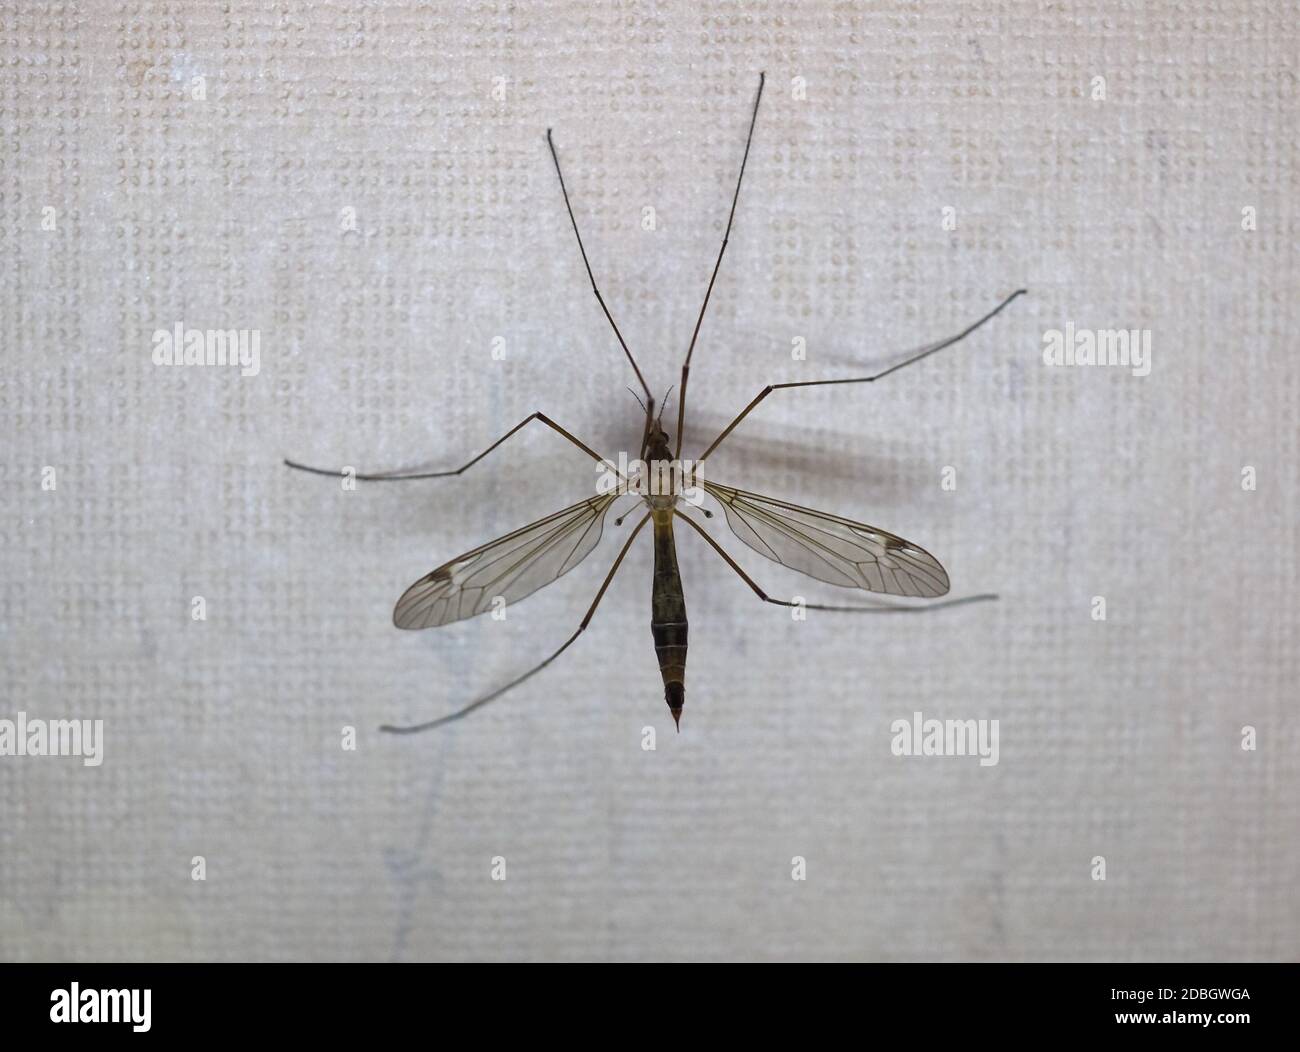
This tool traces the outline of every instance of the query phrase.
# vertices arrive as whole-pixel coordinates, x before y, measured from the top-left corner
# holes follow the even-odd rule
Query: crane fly
[[[687,471],[681,460],[688,382],[694,349],[731,232],[766,78],[761,74],[724,235],[684,359],[679,379],[675,443],[664,428],[646,380],[599,290],[580,234],[550,128],[545,136],[591,288],[645,397],[638,399],[645,411],[639,462],[667,484],[645,486],[647,474],[625,472],[543,412],[533,412],[460,468],[430,472],[379,472],[351,476],[364,482],[443,478],[461,475],[531,423],[548,427],[617,476],[616,486],[451,559],[414,582],[397,601],[392,618],[397,628],[415,630],[440,626],[482,614],[499,599],[511,604],[556,581],[590,555],[600,541],[608,512],[621,495],[638,495],[643,513],[626,538],[577,629],[547,658],[509,682],[448,715],[410,726],[382,726],[384,732],[415,733],[455,721],[496,699],[550,665],[586,630],[636,537],[651,522],[654,545],[651,628],[666,700],[678,730],[684,701],[688,627],[683,588],[676,558],[675,524],[680,522],[699,535],[764,603],[824,611],[866,613],[913,613],[994,598],[986,593],[919,606],[868,600],[856,605],[798,604],[771,597],[683,507],[682,494],[688,489],[705,492],[722,506],[728,527],[740,541],[772,561],[825,583],[889,596],[933,600],[949,593],[949,577],[937,559],[918,545],[875,526],[702,479],[699,467],[765,399],[779,391],[808,387],[872,383],[955,344],[992,319],[1026,290],[1019,289],[958,334],[914,350],[897,364],[868,376],[769,384],[763,388],[717,436]],[[337,478],[339,472],[286,460],[287,467]]]

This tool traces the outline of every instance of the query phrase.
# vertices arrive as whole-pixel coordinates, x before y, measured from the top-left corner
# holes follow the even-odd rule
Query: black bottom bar
[[[515,1032],[533,1042],[615,1034],[632,1029],[688,1028],[694,1040],[715,1031],[732,1043],[739,1033],[759,1029],[766,1044],[785,1035],[801,1042],[848,1027],[858,1036],[912,1031],[917,1036],[1068,1036],[1117,1032],[1174,1033],[1243,1031],[1252,1037],[1288,1033],[1295,1027],[1295,965],[1230,964],[1054,965],[867,965],[750,967],[741,975],[725,966],[674,966],[671,974],[643,974],[654,966],[539,968],[437,964],[254,964],[242,965],[178,964],[0,964],[0,1008],[8,1036],[182,1040],[280,1036],[333,1042],[404,1031],[434,1042],[448,1030],[475,1044],[495,1045]]]

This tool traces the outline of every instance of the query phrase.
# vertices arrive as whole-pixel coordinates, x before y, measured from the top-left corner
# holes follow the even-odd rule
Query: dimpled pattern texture
[[[104,719],[105,761],[0,757],[0,958],[35,959],[1295,959],[1300,952],[1297,561],[1298,37],[1291,5],[1263,0],[1017,3],[476,4],[146,0],[6,6],[0,14],[0,473],[0,636],[5,716]],[[455,466],[536,409],[613,456],[640,436],[629,371],[588,288],[543,138],[554,132],[597,277],[657,396],[673,381],[720,241],[759,69],[769,77],[736,224],[695,356],[686,452],[701,449],[766,382],[860,375],[964,326],[1020,285],[1031,292],[962,346],[879,383],[774,394],[708,461],[718,481],[862,520],[914,541],[944,562],[956,595],[997,590],[1002,601],[918,617],[839,619],[762,605],[690,530],[677,531],[692,636],[682,734],[672,734],[648,630],[651,549],[643,533],[585,636],[525,689],[434,735],[390,739],[377,726],[441,716],[541,659],[576,627],[630,522],[561,582],[506,612],[415,635],[390,626],[391,605],[409,583],[455,554],[591,494],[595,475],[581,454],[535,424],[460,479],[357,487],[284,470],[280,457],[367,469]],[[1000,719],[1000,763],[891,755],[891,723],[918,711],[935,718]],[[1064,327],[1150,329],[1153,370],[1046,367],[1043,333]],[[153,365],[153,333],[176,326],[260,331],[260,371]],[[718,514],[707,527],[774,597],[841,602],[852,595],[793,575],[739,544]]]

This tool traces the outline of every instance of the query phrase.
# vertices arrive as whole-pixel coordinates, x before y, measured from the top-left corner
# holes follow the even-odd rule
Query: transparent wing
[[[701,481],[703,488],[722,504],[730,530],[742,541],[761,554],[789,568],[831,584],[897,596],[932,598],[947,594],[950,584],[945,570],[933,556],[912,543],[875,527],[741,490]]]
[[[484,613],[498,595],[510,604],[555,581],[583,560],[599,543],[606,513],[619,495],[605,494],[583,501],[452,559],[412,584],[395,604],[393,623],[401,629],[420,629],[438,626]]]

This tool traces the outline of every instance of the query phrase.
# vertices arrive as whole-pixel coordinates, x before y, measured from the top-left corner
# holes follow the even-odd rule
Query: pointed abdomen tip
[[[678,730],[680,733],[680,722],[681,714],[684,703],[684,683],[674,680],[665,684],[665,698]]]

